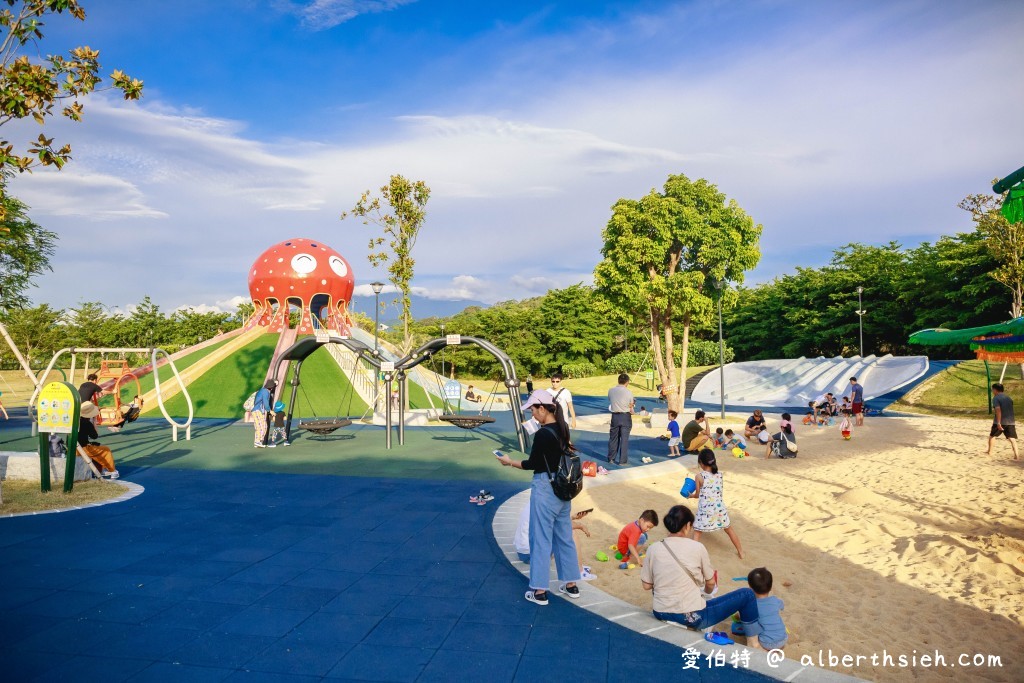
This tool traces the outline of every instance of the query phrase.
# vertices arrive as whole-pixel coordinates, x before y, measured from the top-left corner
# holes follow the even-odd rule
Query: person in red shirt
[[[647,539],[647,533],[659,523],[658,514],[653,510],[648,509],[641,514],[638,519],[628,524],[620,531],[616,548],[621,555],[622,562],[619,566],[620,569],[627,569],[630,563],[630,557],[635,558],[636,565],[643,566],[643,562],[638,547],[643,545]]]

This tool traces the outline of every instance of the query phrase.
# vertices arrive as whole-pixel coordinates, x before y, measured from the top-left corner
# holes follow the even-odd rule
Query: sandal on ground
[[[525,592],[525,598],[526,600],[542,606],[548,605],[548,597],[546,591],[539,591],[531,589]]]

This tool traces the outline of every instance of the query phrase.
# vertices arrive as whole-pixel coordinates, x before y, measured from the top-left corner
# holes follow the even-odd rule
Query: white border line
[[[115,484],[125,487],[126,491],[119,496],[105,500],[78,506],[57,509],[18,513],[0,514],[0,518],[9,518],[60,513],[81,510],[117,503],[124,502],[142,494],[145,490],[143,486],[122,479],[118,479]]]

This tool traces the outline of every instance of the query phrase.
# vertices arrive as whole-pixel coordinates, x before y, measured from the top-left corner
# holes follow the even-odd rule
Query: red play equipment
[[[112,424],[120,422],[122,418],[121,405],[121,387],[129,381],[135,381],[135,395],[142,396],[141,386],[137,377],[133,372],[126,359],[118,360],[102,360],[100,367],[96,374],[99,382],[105,384],[103,380],[115,380],[110,390],[113,395],[115,403],[114,407],[101,407],[98,422],[101,424],[108,423]]]

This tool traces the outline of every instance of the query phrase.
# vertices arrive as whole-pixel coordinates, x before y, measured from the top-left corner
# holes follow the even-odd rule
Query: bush
[[[596,375],[598,371],[595,364],[587,361],[567,363],[562,366],[562,374],[567,378],[582,378]]]
[[[651,369],[651,360],[649,354],[625,351],[618,354],[608,359],[605,363],[606,369],[612,374],[618,374],[623,373],[632,374],[644,370]]]
[[[695,339],[691,339],[688,348],[688,366],[700,366],[719,365],[719,345],[717,341]],[[734,362],[735,354],[734,350],[726,343],[724,349],[724,363]],[[675,362],[678,366],[681,362],[681,347],[676,347],[674,350]]]

